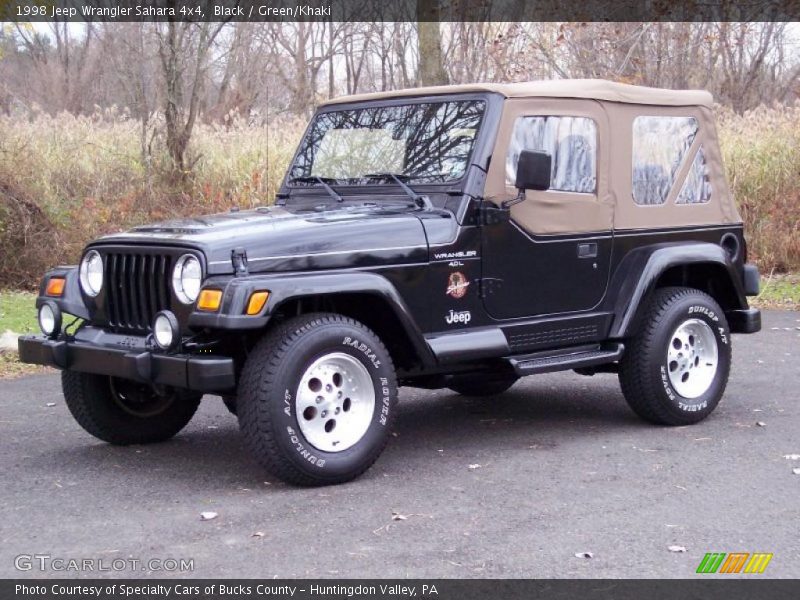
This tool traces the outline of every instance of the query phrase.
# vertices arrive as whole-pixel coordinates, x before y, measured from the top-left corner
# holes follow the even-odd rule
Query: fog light
[[[62,315],[58,306],[55,302],[47,301],[39,308],[38,317],[39,325],[43,333],[48,337],[55,338],[60,332],[62,320]]]
[[[156,314],[153,321],[153,335],[156,345],[163,350],[170,350],[176,347],[180,337],[179,325],[177,319],[173,313],[169,311],[161,311]]]

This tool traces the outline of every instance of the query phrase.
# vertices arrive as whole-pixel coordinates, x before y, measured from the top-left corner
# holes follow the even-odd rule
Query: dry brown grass
[[[76,260],[85,242],[99,235],[125,229],[134,225],[175,216],[228,210],[234,204],[247,207],[270,204],[305,124],[290,120],[257,126],[235,118],[227,125],[199,125],[190,146],[194,168],[185,179],[175,177],[168,168],[162,140],[148,131],[150,159],[142,161],[139,123],[113,110],[86,117],[37,113],[27,120],[0,116],[0,277],[0,287],[32,288],[46,267]],[[728,177],[746,224],[751,259],[757,260],[763,272],[799,271],[800,263],[800,108],[763,108],[740,117],[721,111],[719,125]]]

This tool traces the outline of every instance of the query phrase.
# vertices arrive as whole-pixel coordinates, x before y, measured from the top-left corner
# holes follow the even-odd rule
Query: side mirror
[[[516,176],[515,187],[522,192],[526,190],[533,190],[544,191],[550,188],[551,178],[552,159],[550,154],[539,151],[522,150],[518,160]]]

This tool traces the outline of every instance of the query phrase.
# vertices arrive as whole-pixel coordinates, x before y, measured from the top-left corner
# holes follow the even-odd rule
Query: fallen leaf
[[[47,407],[55,407],[56,405],[56,403],[52,402],[46,404]]]
[[[467,467],[471,470],[475,470],[481,468],[482,465],[475,463],[476,464],[471,464]]]
[[[593,558],[593,553],[591,552],[579,552],[574,554],[575,557],[580,558],[589,559]]]
[[[756,421],[756,425],[760,427],[765,427],[766,425],[766,423],[762,421],[758,421],[757,423]]]
[[[406,520],[408,519],[408,515],[404,515],[396,512],[392,512],[392,520],[395,521],[401,521]]]
[[[680,553],[684,553],[688,550],[683,546],[675,545],[670,545],[667,549],[671,552]]]
[[[251,537],[263,538],[265,535],[265,533],[260,531],[256,531],[258,532],[253,533]]]
[[[218,513],[210,511],[205,511],[200,513],[201,521],[205,521],[212,520],[218,517]]]

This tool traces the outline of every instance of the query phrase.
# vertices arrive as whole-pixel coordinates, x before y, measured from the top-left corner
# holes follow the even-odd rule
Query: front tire
[[[64,370],[62,374],[62,388],[68,409],[81,427],[96,438],[115,445],[146,444],[168,440],[184,428],[189,422],[197,410],[202,394],[185,390],[167,389],[161,394],[156,393],[149,385],[112,377]]]
[[[349,481],[363,473],[375,462],[387,443],[394,417],[397,394],[396,379],[391,357],[379,338],[363,324],[341,315],[320,313],[298,316],[278,325],[264,336],[251,352],[244,367],[238,391],[237,409],[240,426],[246,443],[261,464],[274,476],[288,483],[305,486],[334,484]]]
[[[670,287],[655,290],[639,323],[639,333],[629,341],[620,365],[619,378],[625,399],[638,416],[653,423],[667,425],[685,425],[699,422],[711,414],[721,399],[727,384],[731,362],[730,332],[722,309],[708,294],[692,288]]]

